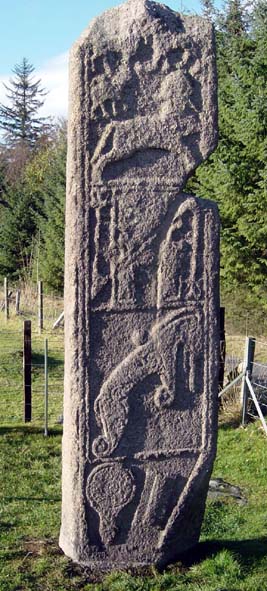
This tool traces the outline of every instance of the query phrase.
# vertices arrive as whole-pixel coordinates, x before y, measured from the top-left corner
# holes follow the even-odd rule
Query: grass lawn
[[[247,504],[241,505],[231,498],[223,497],[208,502],[199,546],[181,561],[160,573],[151,567],[141,574],[131,573],[112,573],[99,582],[94,574],[75,565],[63,555],[58,546],[61,497],[60,483],[61,469],[61,442],[62,428],[56,422],[62,411],[63,378],[63,335],[59,332],[56,337],[52,337],[51,328],[47,321],[45,333],[40,338],[33,327],[33,425],[22,425],[22,318],[13,317],[6,323],[0,311],[0,472],[1,476],[0,495],[0,591],[255,591],[267,591],[267,440],[258,422],[251,424],[244,430],[231,423],[236,408],[224,408],[219,434],[217,458],[214,469],[214,475],[240,487],[247,499]],[[45,438],[42,431],[43,419],[43,340],[46,335],[49,340],[49,414],[50,436]],[[228,349],[233,348],[233,356],[243,355],[244,337],[228,340]],[[31,320],[36,329],[36,314]],[[63,304],[59,301],[59,312]]]
[[[27,319],[31,319],[32,325],[32,369],[31,373],[32,385],[32,421],[36,427],[44,424],[44,340],[48,338],[48,375],[49,391],[48,414],[48,424],[52,427],[57,424],[62,414],[63,400],[64,347],[63,329],[52,331],[52,323],[45,323],[45,329],[40,336],[37,329],[36,315],[27,315]],[[5,321],[3,312],[0,313],[0,424],[16,424],[22,422],[24,414],[23,401],[23,321],[26,317],[12,314],[8,322]]]
[[[196,550],[182,562],[175,564],[161,574],[152,568],[141,576],[128,573],[113,573],[100,582],[95,581],[92,574],[74,564],[63,555],[57,546],[60,520],[61,427],[56,427],[47,439],[39,429],[24,425],[0,426],[1,497],[0,530],[1,537],[0,546],[0,591],[70,591],[74,590],[93,591],[185,591],[265,591],[267,587],[267,441],[258,422],[248,426],[245,430],[225,424],[221,425],[219,432],[218,453],[213,475],[241,487],[248,501],[246,505],[240,505],[235,500],[225,497],[215,501],[208,501],[200,544]]]

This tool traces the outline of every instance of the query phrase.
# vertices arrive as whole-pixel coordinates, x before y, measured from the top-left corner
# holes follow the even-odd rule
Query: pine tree
[[[6,165],[4,149],[1,150],[1,146],[0,149],[0,206],[3,205],[1,206],[9,207],[9,205],[6,198],[7,185],[6,172]]]
[[[201,0],[202,10],[202,15],[203,17],[208,19],[213,22],[215,21],[216,17],[216,10],[214,6],[214,1],[212,0]]]
[[[8,193],[8,199],[9,207],[2,210],[2,214],[0,218],[0,276],[8,276],[13,279],[26,279],[30,276],[33,253],[33,246],[36,229],[36,225],[34,207],[31,196],[22,182],[18,182],[17,187],[9,188]]]
[[[64,280],[64,249],[65,227],[65,207],[66,185],[66,162],[67,148],[66,125],[63,124],[59,129],[57,141],[54,148],[51,153],[51,165],[46,175],[44,186],[44,204],[43,213],[40,225],[41,234],[40,257],[39,266],[42,277],[48,286],[58,292],[63,292]]]
[[[38,139],[45,131],[47,122],[46,118],[38,116],[38,112],[44,103],[44,98],[47,93],[41,86],[41,81],[33,78],[34,67],[28,62],[25,57],[20,64],[15,65],[13,72],[15,75],[10,81],[10,86],[4,85],[7,91],[8,105],[0,104],[0,127],[5,131],[4,136],[7,144],[13,148],[22,143],[24,145],[30,148],[34,147]]]
[[[223,21],[217,34],[217,60],[219,91],[219,142],[217,150],[210,157],[197,171],[191,187],[196,194],[216,200],[219,206],[222,224],[221,235],[221,275],[223,287],[229,289],[244,287],[250,295],[254,293],[262,303],[266,302],[267,278],[267,88],[267,13],[265,0],[262,0],[261,10],[259,1],[253,13],[244,13],[238,16],[237,11],[232,12],[233,20],[229,19],[229,0]],[[245,26],[250,17],[254,27]],[[235,2],[235,10],[239,6]]]
[[[247,26],[246,24],[245,13],[241,0],[227,0],[225,13],[224,16],[224,27],[225,31],[234,36],[241,36],[245,33]]]
[[[53,186],[52,179],[57,169],[56,156],[56,149],[57,143],[53,134],[49,142],[33,153],[31,158],[26,163],[19,177],[4,187],[4,196],[6,207],[0,207],[0,277],[7,275],[13,279],[33,280],[34,272],[34,263],[37,252],[37,246],[41,232],[41,226],[46,224],[47,215],[51,213],[49,207],[46,203],[47,195],[47,185],[51,186],[52,197],[50,203],[50,208],[53,209]]]

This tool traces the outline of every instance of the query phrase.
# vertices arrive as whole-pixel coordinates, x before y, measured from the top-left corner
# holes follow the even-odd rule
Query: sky
[[[42,85],[48,92],[41,114],[56,117],[67,117],[68,77],[68,51],[73,43],[87,26],[92,18],[114,6],[121,4],[121,0],[0,0],[1,25],[0,30],[0,102],[6,104],[6,90],[2,83],[8,84],[14,65],[20,63],[25,56],[34,67],[36,78],[41,79]],[[200,0],[165,0],[165,4],[179,12],[200,13],[201,9]]]

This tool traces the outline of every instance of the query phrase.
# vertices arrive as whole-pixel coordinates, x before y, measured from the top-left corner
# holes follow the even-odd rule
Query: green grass
[[[46,326],[47,331],[40,338],[33,329],[33,425],[22,425],[22,318],[11,317],[7,324],[0,312],[0,472],[1,476],[0,497],[0,591],[244,591],[267,591],[267,440],[258,423],[250,424],[245,430],[235,427],[235,408],[226,407],[220,422],[217,459],[214,468],[214,475],[240,487],[248,501],[244,507],[228,497],[217,500],[208,500],[200,543],[196,549],[177,563],[169,567],[161,574],[153,567],[141,573],[112,573],[99,581],[99,575],[77,566],[64,556],[58,546],[60,522],[61,427],[56,425],[62,406],[63,380],[63,339],[61,334],[53,340],[50,326]],[[46,335],[49,340],[50,436],[44,437],[41,427],[43,420],[43,340]],[[236,342],[233,338],[229,346],[237,347]],[[36,327],[36,318],[32,316],[33,326]],[[241,347],[243,352],[243,337]]]
[[[58,547],[60,516],[61,428],[57,428],[46,439],[41,431],[29,426],[2,426],[0,430],[1,443],[0,448],[1,481],[0,546],[0,591],[70,591],[74,590],[97,591],[267,591],[267,503],[266,486],[267,464],[267,441],[257,422],[248,426],[246,430],[225,425],[220,426],[217,458],[213,474],[241,487],[248,500],[247,504],[243,506],[228,498],[208,502],[199,546],[181,561],[160,573],[152,568],[141,574],[116,573],[106,576],[102,582],[94,581],[94,574],[73,564],[63,555]]]
[[[27,315],[27,318],[32,320],[32,420],[35,425],[43,425],[44,421],[44,338],[48,340],[49,407],[49,425],[54,427],[62,413],[63,395],[64,351],[62,330],[51,332],[51,323],[47,323],[42,335],[38,335],[36,317]],[[23,323],[24,317],[17,317],[12,314],[10,320],[5,321],[4,314],[0,312],[0,389],[1,393],[0,404],[0,424],[7,423],[17,423],[23,421]]]

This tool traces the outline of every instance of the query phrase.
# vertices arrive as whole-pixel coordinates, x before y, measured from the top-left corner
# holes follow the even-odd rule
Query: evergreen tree
[[[8,105],[0,104],[0,128],[4,129],[6,144],[14,148],[19,143],[31,149],[34,147],[38,139],[45,132],[47,119],[38,116],[38,112],[44,103],[44,98],[47,93],[41,86],[41,81],[33,78],[34,67],[28,62],[25,57],[20,64],[15,65],[13,72],[15,75],[10,81],[10,86],[4,85],[7,91]]]
[[[57,151],[58,140],[52,137],[51,142],[35,153],[31,159],[25,165],[22,176],[18,178],[17,182],[9,185],[5,191],[5,199],[9,208],[1,208],[0,215],[0,276],[8,275],[14,279],[30,280],[35,278],[35,265],[37,254],[37,245],[41,242],[41,254],[43,249],[46,257],[46,250],[42,245],[46,243],[43,233],[47,228],[48,218],[54,219],[52,212],[57,205],[57,199],[56,195],[57,189],[56,177],[58,168]],[[60,251],[62,257],[64,257],[64,240],[55,245]],[[57,288],[62,285],[63,267],[62,263],[61,278],[57,283]],[[51,263],[52,267],[57,264],[57,257],[51,257]],[[64,199],[62,205],[63,210],[62,217],[64,226]]]
[[[246,288],[264,303],[267,289],[267,53],[267,0],[257,0],[252,12],[245,9],[242,0],[227,0],[225,11],[218,16],[213,6],[213,0],[202,0],[205,15],[216,23],[217,59],[219,94],[219,141],[218,148],[203,165],[199,167],[189,183],[189,190],[200,196],[217,200],[222,221],[221,244],[222,284],[229,290]],[[21,277],[33,272],[33,258],[38,259],[38,266],[45,284],[60,292],[63,288],[64,233],[66,133],[64,126],[58,130],[58,136],[50,135],[50,142],[33,150],[33,136],[29,140],[29,152],[32,156],[23,163],[24,153],[21,143],[28,141],[20,137],[14,140],[11,151],[16,160],[15,177],[20,164],[23,173],[18,181],[7,175],[9,152],[7,147],[0,152],[5,156],[0,162],[0,207],[0,233],[0,274]]]
[[[234,36],[241,36],[245,33],[246,29],[246,25],[245,12],[241,0],[227,0],[225,9],[224,20],[224,27],[227,32]]]
[[[3,205],[1,206],[9,207],[9,205],[6,199],[7,184],[6,173],[6,164],[4,152],[4,149],[0,150],[0,206]]]
[[[39,268],[43,279],[48,286],[58,292],[63,292],[64,280],[64,249],[65,227],[65,207],[66,185],[66,166],[67,144],[66,127],[64,124],[59,128],[57,141],[51,154],[51,165],[47,173],[44,185],[44,203],[43,214],[40,219],[40,224],[41,236]]]
[[[217,33],[217,62],[219,89],[219,142],[217,150],[210,157],[197,171],[191,185],[196,194],[216,200],[219,206],[222,224],[221,257],[222,270],[221,274],[223,286],[231,290],[235,287],[245,286],[260,297],[267,289],[267,151],[267,79],[266,56],[267,30],[265,18],[255,20],[255,14],[237,14],[237,4],[235,4],[236,12],[232,11],[233,21],[230,22],[229,2],[223,25]],[[245,24],[252,16],[253,28],[247,28]]]
[[[32,264],[34,236],[36,231],[36,224],[33,203],[30,195],[23,183],[19,182],[16,188],[9,189],[7,197],[8,199],[9,207],[3,210],[0,220],[0,273],[1,277],[8,276],[13,279],[25,279],[29,278]]]
[[[208,19],[213,22],[215,21],[216,17],[216,10],[214,6],[214,1],[212,0],[201,0],[202,10],[202,15],[203,17]]]

